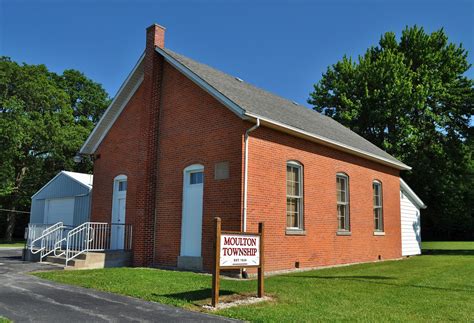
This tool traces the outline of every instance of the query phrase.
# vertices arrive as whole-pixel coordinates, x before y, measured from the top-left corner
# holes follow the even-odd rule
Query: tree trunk
[[[14,205],[12,208],[12,212],[9,212],[7,216],[7,222],[5,234],[5,238],[6,242],[12,242],[13,235],[15,227],[16,221],[16,211],[15,213],[16,208]]]
[[[17,204],[19,199],[17,194],[21,190],[21,186],[27,170],[27,167],[21,167],[17,172],[15,183],[15,190],[12,195],[11,208],[10,206],[11,211],[7,214],[7,221],[5,235],[5,240],[10,243],[12,240],[16,222],[16,214]]]

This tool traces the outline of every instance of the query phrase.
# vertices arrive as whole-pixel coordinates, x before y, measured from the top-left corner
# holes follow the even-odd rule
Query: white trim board
[[[106,110],[81,148],[79,152],[81,154],[93,154],[96,150],[111,128],[129,101],[143,81],[144,75],[143,71],[138,71],[139,68],[142,64],[144,59],[144,54],[142,54],[138,61],[121,86],[114,98],[112,102]],[[132,89],[127,92],[125,91],[134,77],[137,79],[133,85]],[[122,94],[126,96],[121,105],[117,108],[116,107],[118,99],[122,97]],[[106,120],[108,115],[115,112],[114,107],[117,111],[110,121],[106,124]],[[101,130],[100,136],[96,138],[96,134]],[[139,72],[141,72],[141,75],[134,75]],[[92,148],[88,147],[92,144]]]
[[[408,185],[401,177],[400,179],[400,188],[402,192],[402,193],[406,193],[407,197],[409,197],[419,208],[424,209],[428,207],[424,204],[424,203]]]
[[[92,190],[92,186],[85,184],[72,176],[66,171],[62,170],[64,171],[61,171],[57,174],[42,187],[36,192],[31,196],[31,200],[32,199],[48,186],[57,178],[62,174],[66,176],[77,183],[86,188],[90,191]],[[82,194],[80,195],[75,195],[77,196],[81,196]]]

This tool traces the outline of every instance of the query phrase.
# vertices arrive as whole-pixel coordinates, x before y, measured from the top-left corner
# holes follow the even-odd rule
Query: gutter
[[[250,133],[260,127],[260,119],[258,118],[255,120],[257,121],[256,125],[252,126],[251,128],[247,129],[245,133],[244,144],[245,145],[244,152],[244,191],[243,212],[243,232],[247,232],[247,212],[248,196],[247,198],[248,192],[248,142]]]
[[[393,161],[388,159],[353,147],[325,137],[317,135],[295,127],[258,115],[252,113],[246,112],[245,116],[255,119],[260,119],[263,125],[293,135],[304,138],[311,141],[354,155],[382,164],[401,170],[410,170],[413,168],[398,161]]]

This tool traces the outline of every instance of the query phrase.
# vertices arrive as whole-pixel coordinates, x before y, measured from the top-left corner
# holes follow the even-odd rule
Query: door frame
[[[110,223],[111,223],[112,227],[110,246],[115,245],[114,239],[117,238],[117,234],[121,235],[122,242],[117,244],[123,248],[125,240],[125,227],[117,226],[118,225],[113,226],[112,224],[116,224],[119,223],[125,225],[126,221],[126,216],[127,212],[126,211],[127,199],[128,183],[128,179],[126,175],[121,174],[114,178],[113,186],[112,207],[112,211]],[[118,201],[122,198],[125,199],[125,213],[123,217],[123,222],[117,222],[116,219],[119,215],[120,210]],[[119,191],[119,182],[127,182],[127,189],[124,191]]]
[[[202,225],[203,221],[202,219],[203,215],[204,201],[204,165],[200,164],[192,164],[183,169],[183,184],[182,201],[181,224],[180,237],[181,235],[180,244],[180,257],[189,257],[183,254],[183,245],[184,237],[183,233],[185,212],[186,211],[185,207],[187,187],[192,184],[188,184],[192,173],[202,172],[203,174],[202,190],[201,203],[201,225],[199,235],[200,233],[199,255],[195,256],[189,256],[192,257],[202,257]]]

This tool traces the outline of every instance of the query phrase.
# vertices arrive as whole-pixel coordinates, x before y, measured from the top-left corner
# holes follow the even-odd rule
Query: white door
[[[74,198],[57,198],[55,199],[49,199],[45,200],[45,204],[44,221],[45,224],[54,224],[58,222],[63,222],[64,225],[73,225],[74,209]]]
[[[183,196],[182,223],[181,240],[181,256],[201,257],[202,222],[203,196],[204,167],[201,165],[193,165],[188,167],[184,171]]]
[[[116,177],[114,182],[113,205],[112,210],[111,233],[111,244],[110,248],[114,250],[120,250],[124,248],[125,230],[126,205],[127,180],[126,176],[121,175]]]

